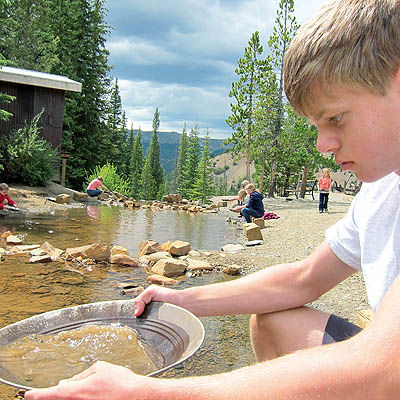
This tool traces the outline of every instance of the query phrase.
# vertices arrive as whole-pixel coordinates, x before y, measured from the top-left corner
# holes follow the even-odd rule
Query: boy
[[[7,209],[11,206],[17,208],[17,207],[14,201],[10,198],[8,194],[9,188],[7,184],[5,183],[1,183],[0,186],[0,210]]]
[[[99,362],[69,382],[62,382],[58,387],[25,394],[26,400],[63,399],[77,399],[79,394],[86,399],[94,399],[98,395],[108,399],[248,399],[394,399],[398,397],[400,380],[400,178],[400,0],[333,0],[328,2],[318,14],[300,29],[285,57],[285,88],[289,101],[297,112],[308,117],[318,128],[317,150],[333,153],[344,171],[351,170],[365,183],[353,202],[346,217],[327,231],[325,241],[305,260],[269,268],[230,282],[181,290],[151,286],[135,299],[135,314],[139,316],[150,301],[166,301],[183,306],[200,316],[252,313],[250,331],[258,364],[228,373],[214,376],[165,380],[138,376],[120,367]],[[327,313],[304,306],[359,270],[364,274],[369,302],[376,313],[372,321],[363,331],[346,321]]]
[[[259,218],[264,215],[263,194],[256,191],[253,184],[247,184],[245,188],[246,192],[249,196],[249,200],[247,204],[242,206],[237,207],[231,210],[234,212],[239,212],[245,219],[247,223],[251,223],[251,217]]]

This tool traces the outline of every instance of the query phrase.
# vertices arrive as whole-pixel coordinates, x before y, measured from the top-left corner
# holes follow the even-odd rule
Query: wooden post
[[[65,152],[64,153],[60,153],[60,157],[62,160],[61,178],[61,186],[65,186],[66,170],[66,163],[68,158],[69,160],[70,154]]]
[[[62,158],[62,162],[61,179],[61,186],[65,186],[66,169],[66,164],[67,160],[66,158]]]

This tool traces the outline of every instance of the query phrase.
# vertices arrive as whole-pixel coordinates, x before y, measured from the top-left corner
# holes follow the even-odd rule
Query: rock
[[[111,256],[117,254],[123,254],[129,256],[129,250],[123,247],[118,245],[115,245],[111,248],[110,253]]]
[[[127,294],[131,295],[135,297],[137,296],[144,291],[144,288],[141,286],[137,286],[139,287],[123,288],[122,290],[122,294],[127,295]]]
[[[39,248],[35,249],[34,249],[30,251],[31,256],[35,256],[35,257],[47,255],[47,253],[43,250]]]
[[[241,271],[241,267],[239,265],[233,264],[235,265],[226,266],[228,267],[223,268],[223,272],[228,275],[239,275]]]
[[[67,194],[60,194],[56,196],[56,203],[62,204],[69,203],[71,196]]]
[[[213,270],[213,266],[210,265],[207,261],[203,260],[199,260],[191,258],[187,258],[186,261],[188,263],[187,268],[187,270],[192,270],[190,271],[197,270],[202,271],[206,270],[211,271],[209,270]]]
[[[128,201],[130,200],[124,202],[124,207],[129,208],[133,208],[134,206],[134,202],[132,201]]]
[[[7,252],[4,248],[0,247],[0,255],[4,255],[8,253]]]
[[[150,260],[149,261],[149,257],[150,256],[147,255],[139,257],[139,259],[138,259],[140,264],[147,264],[145,265],[149,264]]]
[[[162,251],[167,252],[169,252],[169,249],[173,242],[174,241],[168,241],[166,242],[161,244],[161,247]]]
[[[64,252],[63,250],[56,248],[49,243],[48,242],[44,242],[40,248],[40,249],[47,253],[51,257],[52,261],[55,261],[59,259],[59,258]]]
[[[254,223],[247,223],[243,225],[243,231],[248,240],[248,241],[259,240],[263,240],[263,238],[260,227]]]
[[[6,239],[6,243],[9,245],[18,245],[22,243],[23,241],[21,239],[14,235],[8,235]]]
[[[90,245],[73,248],[69,248],[65,250],[66,254],[74,257],[78,257],[80,256],[84,258],[89,258],[93,259],[97,261],[104,261],[108,259],[110,255],[110,245],[103,243],[96,243]]]
[[[155,263],[161,259],[166,258],[170,258],[172,257],[170,253],[166,251],[163,251],[159,252],[153,253],[147,256],[149,262]]]
[[[78,285],[83,283],[84,282],[84,278],[81,276],[69,276],[61,278],[60,282],[64,284],[74,285]]]
[[[6,238],[12,235],[11,231],[7,231],[5,232],[1,235],[1,239],[8,239]]]
[[[137,258],[139,258],[144,255],[151,254],[157,252],[162,251],[160,244],[158,242],[151,240],[147,240],[140,243],[139,244],[138,249]]]
[[[74,192],[73,199],[80,202],[87,202],[89,199],[89,197],[87,193],[79,192]]]
[[[12,249],[23,252],[30,251],[36,249],[40,247],[40,245],[17,245]]]
[[[232,222],[232,218],[231,217],[227,217],[225,221],[228,223],[231,223]]]
[[[112,264],[122,265],[125,266],[136,267],[139,265],[139,261],[130,257],[130,256],[123,254],[115,254],[110,256],[109,261]]]
[[[195,250],[190,250],[188,254],[188,256],[193,257],[200,257],[201,255],[201,253],[199,251]]]
[[[151,283],[156,284],[161,284],[168,285],[180,283],[176,280],[168,277],[156,274],[154,274],[149,276],[148,276],[146,280]]]
[[[176,256],[181,256],[186,255],[189,253],[190,249],[190,243],[177,240],[177,241],[172,242],[172,243],[168,250],[171,255]]]
[[[151,271],[157,274],[169,277],[182,275],[185,273],[186,267],[186,263],[182,261],[173,259],[171,257],[170,261],[169,259],[162,259],[157,262],[152,268]]]
[[[218,208],[227,207],[227,201],[220,201],[222,202],[218,202],[217,206]]]
[[[33,256],[29,259],[29,263],[47,263],[52,261],[50,255],[46,254],[47,255],[37,256]]]
[[[221,250],[227,253],[236,253],[244,249],[244,248],[242,245],[238,244],[228,244],[224,246],[223,246]]]
[[[265,222],[263,218],[254,218],[253,217],[252,222],[255,224],[261,228],[261,229],[265,227]]]

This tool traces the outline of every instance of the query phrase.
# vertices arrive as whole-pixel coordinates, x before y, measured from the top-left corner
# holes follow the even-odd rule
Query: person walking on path
[[[330,0],[322,6],[319,13],[298,30],[285,55],[283,75],[287,99],[297,113],[306,117],[318,128],[317,150],[322,153],[332,153],[343,171],[352,171],[363,183],[360,192],[355,196],[346,216],[326,231],[325,240],[305,259],[269,267],[235,280],[179,290],[153,285],[145,289],[135,300],[135,315],[140,316],[151,301],[162,301],[182,306],[201,317],[223,315],[250,314],[250,334],[257,364],[220,374],[172,379],[162,379],[140,376],[121,366],[99,362],[72,378],[60,382],[56,387],[27,391],[25,400],[123,400],[155,399],[214,400],[264,399],[385,400],[397,399],[400,387],[400,225],[400,0]],[[358,271],[362,272],[370,305],[375,314],[371,322],[363,329],[329,312],[307,306],[312,302]]]
[[[319,196],[319,213],[328,212],[328,202],[329,194],[331,190],[331,180],[330,173],[328,168],[324,168],[322,171],[322,175],[319,180],[318,182]]]
[[[104,192],[98,188],[101,187],[107,192],[110,192],[103,183],[104,179],[101,175],[91,181],[88,186],[86,190],[86,193],[91,197],[96,197],[102,194]]]

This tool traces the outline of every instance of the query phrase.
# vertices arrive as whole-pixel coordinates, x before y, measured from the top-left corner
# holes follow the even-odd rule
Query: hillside
[[[231,153],[224,153],[218,155],[211,160],[214,170],[218,169],[219,171],[225,170],[225,172],[215,176],[216,178],[223,177],[226,179],[228,191],[231,187],[237,190],[239,183],[246,177],[246,160],[244,156],[235,162]],[[331,177],[335,188],[337,186],[343,188],[353,188],[360,185],[360,181],[350,172],[345,172],[339,171],[337,172],[331,172]],[[255,171],[254,163],[251,163],[250,170],[251,176]],[[313,179],[310,175],[309,180]],[[264,192],[267,190],[264,186]],[[268,182],[264,183],[268,185]]]
[[[181,134],[173,131],[169,132],[161,131],[158,134],[158,139],[160,146],[160,159],[166,175],[175,169],[179,146],[181,138]],[[223,139],[209,139],[209,147],[214,157],[220,154],[227,148],[222,146]],[[142,131],[142,142],[144,155],[146,155],[148,147],[150,143],[152,135],[152,131]],[[203,144],[204,139],[200,138],[200,144]],[[134,135],[136,135],[138,131],[134,131]]]

